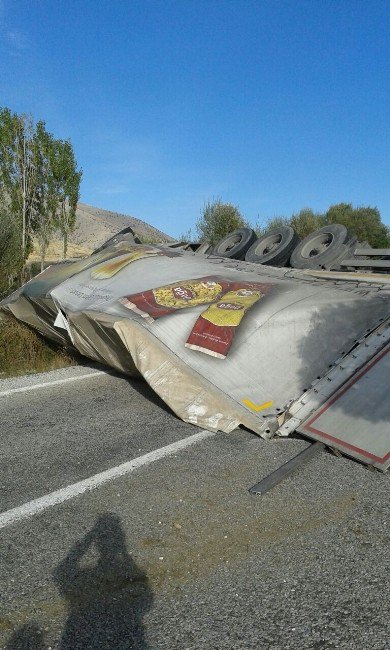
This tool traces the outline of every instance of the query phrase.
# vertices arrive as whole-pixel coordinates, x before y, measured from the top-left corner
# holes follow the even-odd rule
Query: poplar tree
[[[36,212],[33,219],[33,231],[39,245],[41,261],[41,270],[43,270],[47,249],[54,235],[56,228],[56,217],[59,205],[59,197],[52,166],[54,143],[54,139],[52,135],[46,131],[45,125],[38,122],[36,132],[36,145],[35,149],[36,155],[37,176],[36,199]]]
[[[72,146],[69,140],[55,139],[53,135],[47,131],[45,123],[41,121],[34,123],[30,116],[16,114],[8,108],[0,108],[0,207],[7,220],[14,220],[13,231],[19,239],[20,252],[19,261],[21,272],[31,249],[33,235],[37,238],[40,248],[42,268],[49,243],[58,230],[63,241],[63,256],[66,257],[69,233],[74,229],[82,170],[78,169]]]
[[[63,241],[63,257],[65,260],[67,253],[68,241],[68,237],[75,227],[77,205],[79,198],[79,189],[82,175],[82,171],[78,169],[71,143],[67,140],[56,140],[53,142],[52,159],[52,167],[59,203],[57,215],[57,225]]]
[[[12,113],[8,108],[0,109],[0,202],[7,207],[18,223],[20,234],[20,243],[22,259],[26,260],[31,244],[32,224],[36,209],[37,170],[36,161],[36,145],[35,130],[32,120],[29,116]]]

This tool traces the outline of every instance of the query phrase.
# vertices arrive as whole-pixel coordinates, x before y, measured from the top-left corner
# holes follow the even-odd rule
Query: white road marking
[[[158,460],[172,455],[179,451],[195,444],[203,440],[216,435],[216,432],[203,430],[198,433],[151,452],[115,467],[73,484],[31,501],[10,510],[0,513],[0,528],[4,528],[17,522],[31,517],[49,508],[64,502],[99,487],[107,482],[130,473],[139,468],[150,464]]]
[[[51,381],[18,388],[11,389],[0,392],[0,397],[5,397],[17,393],[25,392],[34,390],[53,386],[85,379],[92,377],[101,375],[103,376],[107,374],[106,372],[102,371],[96,371],[91,373],[82,375],[78,375],[73,377],[56,380]]]

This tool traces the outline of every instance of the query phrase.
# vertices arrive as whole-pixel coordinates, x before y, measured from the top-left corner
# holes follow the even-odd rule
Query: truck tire
[[[219,241],[214,248],[212,252],[214,254],[223,257],[243,260],[247,251],[256,239],[256,235],[253,229],[249,228],[241,228],[234,231]]]
[[[245,255],[245,260],[249,262],[277,266],[285,266],[288,262],[292,252],[300,240],[291,226],[281,226],[269,231],[254,242]]]
[[[317,230],[309,235],[297,245],[292,254],[290,260],[291,267],[306,269],[319,269],[317,268],[329,269],[336,264],[340,263],[345,255],[349,254],[349,252],[356,240],[343,224],[329,224]]]

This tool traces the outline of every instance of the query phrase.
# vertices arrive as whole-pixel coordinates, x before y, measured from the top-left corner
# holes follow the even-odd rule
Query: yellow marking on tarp
[[[272,406],[273,402],[274,401],[263,402],[265,403],[259,404],[255,404],[251,401],[248,399],[244,399],[243,402],[244,404],[253,410],[253,411],[258,412]]]

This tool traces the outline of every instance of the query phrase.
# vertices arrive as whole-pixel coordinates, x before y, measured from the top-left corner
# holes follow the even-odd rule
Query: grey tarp
[[[187,252],[122,242],[93,256],[76,262],[53,265],[4,301],[1,307],[56,342],[71,344],[84,355],[127,373],[141,375],[180,418],[204,428],[230,431],[241,424],[266,437],[271,436],[285,407],[295,399],[341,355],[349,350],[359,338],[389,315],[388,292],[347,283],[318,280],[296,271],[290,278],[288,270],[239,263],[233,264],[213,256],[206,257]]]

